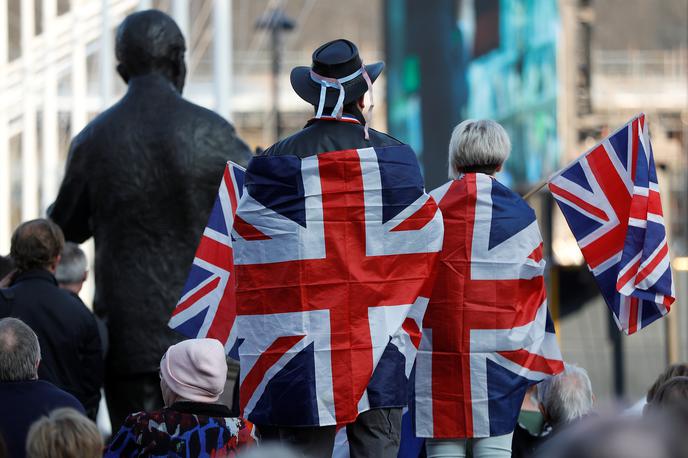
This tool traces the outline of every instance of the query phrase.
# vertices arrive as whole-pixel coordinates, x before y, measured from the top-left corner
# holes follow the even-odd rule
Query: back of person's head
[[[646,398],[647,403],[652,403],[659,387],[672,378],[678,376],[688,376],[688,364],[684,363],[679,363],[668,366],[658,377],[653,384],[649,389],[647,393]]]
[[[588,414],[592,409],[594,399],[590,380],[586,371],[582,368],[572,364],[566,364],[564,372],[543,380],[538,386],[538,400],[548,422],[554,426],[569,423]]]
[[[599,417],[590,417],[555,435],[541,446],[535,454],[536,458],[686,458],[686,447],[682,431],[683,425],[678,425],[670,418],[657,418],[650,421],[644,418],[614,415]]]
[[[61,257],[56,269],[55,275],[56,279],[61,285],[80,284],[85,280],[87,273],[87,262],[86,255],[76,243],[70,242],[66,242],[62,251]]]
[[[51,270],[55,267],[64,246],[64,236],[59,226],[48,219],[37,219],[21,223],[12,234],[10,254],[16,269],[21,272],[37,269]]]
[[[40,348],[38,338],[32,329],[20,320],[15,318],[5,318],[0,320],[0,382],[22,381],[33,380],[37,378],[37,370],[40,359]]]
[[[654,396],[653,401],[649,404],[660,408],[669,407],[684,406],[688,404],[688,376],[676,376],[671,378],[659,387]]]
[[[186,68],[184,63],[185,41],[181,31],[173,19],[161,11],[152,9],[138,12],[128,15],[117,29],[115,54],[119,63],[117,70],[127,83],[131,77],[139,76],[155,73],[165,76],[181,91],[183,87],[186,74]]]
[[[198,402],[213,403],[217,401],[222,393],[226,382],[227,372],[226,356],[223,345],[216,339],[203,338],[205,339],[190,339],[171,346],[160,361],[161,388],[165,402],[168,406],[177,400],[185,400]]]
[[[462,122],[455,127],[450,140],[448,154],[449,170],[449,178],[455,179],[462,173],[478,172],[491,174],[499,170],[504,162],[508,159],[511,149],[511,142],[505,129],[495,121],[489,120],[476,120],[470,119]]]
[[[27,458],[92,458],[101,457],[103,452],[103,440],[94,422],[72,408],[60,408],[53,411],[47,416],[42,417],[31,425],[27,436],[26,451]]]

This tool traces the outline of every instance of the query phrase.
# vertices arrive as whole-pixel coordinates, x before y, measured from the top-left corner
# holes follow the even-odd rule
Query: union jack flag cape
[[[627,334],[631,334],[667,314],[675,297],[658,182],[645,116],[641,114],[597,145],[572,164],[550,179],[549,188],[566,219],[607,304],[619,328]]]
[[[232,328],[236,314],[236,305],[232,238],[230,233],[239,200],[243,192],[245,169],[230,161],[226,166],[215,201],[195,255],[182,295],[169,321],[169,327],[190,338],[216,338],[222,342],[226,342]]]
[[[547,307],[541,239],[534,212],[519,196],[488,175],[469,173],[431,192],[437,201],[443,216],[445,233],[436,282],[423,323],[422,339],[415,366],[415,428],[417,437],[436,438],[465,438],[503,435],[513,431],[527,387],[564,369],[553,325]]]
[[[369,408],[403,406],[407,401],[407,384],[420,340],[420,328],[431,290],[443,232],[442,218],[433,199],[425,193],[415,154],[407,145],[323,153],[303,159],[293,156],[257,157],[251,160],[245,174],[245,188],[234,217],[231,235],[236,285],[236,314],[225,348],[239,356],[241,368],[240,402],[243,415],[256,424],[292,426],[320,426],[349,423]]]

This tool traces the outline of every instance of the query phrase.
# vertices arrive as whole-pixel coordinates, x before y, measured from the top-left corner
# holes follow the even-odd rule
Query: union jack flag
[[[354,421],[358,414],[371,408],[402,406],[407,403],[407,385],[420,337],[420,328],[430,293],[443,231],[441,216],[433,199],[425,193],[415,154],[407,145],[328,152],[302,159],[295,156],[254,157],[246,170],[246,190],[238,207],[233,230],[237,279],[237,319],[228,347],[238,348],[241,363],[240,402],[244,416],[257,424],[292,426],[340,425]]]
[[[613,314],[618,327],[627,334],[631,334],[667,314],[675,297],[657,175],[645,117],[642,113],[597,145],[572,164],[550,179],[549,188],[566,219],[607,304]]]
[[[232,162],[228,162],[224,172],[218,193],[202,236],[181,297],[169,322],[169,327],[190,338],[215,338],[224,343],[227,342],[236,314],[236,305],[233,254],[233,246],[230,233],[239,200],[242,194],[245,170]]]
[[[533,210],[516,194],[488,175],[469,173],[431,192],[443,215],[445,235],[436,282],[423,323],[422,341],[417,356],[415,371],[415,428],[417,437],[436,438],[465,438],[503,435],[513,431],[527,387],[564,369],[553,324],[548,312],[543,274],[545,263],[542,256],[542,242]]]

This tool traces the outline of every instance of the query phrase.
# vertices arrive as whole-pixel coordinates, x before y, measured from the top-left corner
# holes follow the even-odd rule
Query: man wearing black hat
[[[277,142],[262,153],[267,156],[294,155],[303,158],[325,152],[373,147],[400,145],[399,141],[388,135],[369,128],[370,116],[373,106],[372,84],[384,69],[383,61],[364,66],[355,44],[345,39],[338,39],[320,46],[313,54],[311,67],[297,67],[292,70],[290,79],[293,88],[300,97],[314,106],[315,116],[309,120],[301,131]],[[402,409],[404,402],[392,402],[392,407],[374,408],[360,414],[354,423],[347,425],[347,433],[351,457],[396,457],[399,450]],[[337,426],[289,427],[277,425],[257,425],[263,440],[280,440],[298,448],[307,456],[331,456]],[[361,111],[365,108],[364,96],[368,92],[370,101],[366,115]]]
[[[344,39],[339,39],[320,46],[313,54],[312,67],[299,66],[293,69],[290,78],[291,84],[296,93],[315,108],[315,115],[300,132],[279,141],[265,151],[263,155],[296,155],[303,158],[322,152],[360,148],[389,146],[402,144],[398,140],[386,134],[369,128],[370,118],[373,106],[372,84],[384,69],[384,61],[363,66],[356,44]],[[362,111],[365,107],[364,96],[367,92],[371,100],[365,116]]]

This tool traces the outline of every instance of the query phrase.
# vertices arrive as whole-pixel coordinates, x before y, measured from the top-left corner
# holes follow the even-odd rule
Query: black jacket
[[[14,458],[22,458],[26,456],[26,439],[31,425],[42,417],[49,415],[54,409],[68,407],[85,414],[83,407],[75,397],[45,381],[39,380],[26,380],[28,381],[0,382],[0,430],[0,434],[6,442],[9,454],[7,456]]]
[[[81,243],[93,235],[96,249],[95,264],[96,295],[94,306],[97,315],[107,318],[109,332],[108,375],[118,376],[156,372],[162,356],[169,346],[182,339],[166,325],[179,298],[200,238],[216,195],[226,161],[248,162],[250,150],[236,135],[232,126],[217,114],[184,100],[168,81],[156,74],[130,79],[127,93],[119,102],[92,121],[72,142],[64,178],[57,198],[48,215],[61,226],[68,240]]]
[[[302,130],[278,142],[264,151],[263,155],[269,156],[288,155],[294,155],[303,158],[325,152],[372,147],[382,147],[402,144],[398,140],[386,134],[369,128],[370,141],[364,139],[364,127],[359,124],[341,121],[322,119],[311,119]]]
[[[21,319],[38,335],[42,358],[38,371],[39,378],[50,382],[76,397],[83,405],[91,417],[95,418],[100,398],[100,390],[103,380],[103,362],[101,344],[96,323],[92,313],[68,292],[59,288],[53,275],[45,270],[35,270],[19,274],[13,281],[11,286],[0,295],[0,317],[12,316]]]

